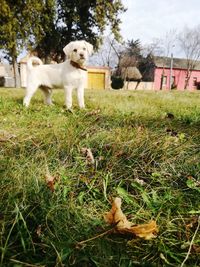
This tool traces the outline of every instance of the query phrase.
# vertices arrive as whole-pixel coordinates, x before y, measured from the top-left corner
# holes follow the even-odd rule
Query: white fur
[[[28,60],[27,65],[27,83],[26,94],[23,101],[24,106],[28,107],[32,97],[38,88],[40,87],[44,93],[45,97],[45,101],[48,105],[52,104],[51,96],[52,92],[52,88],[64,88],[65,94],[65,104],[68,109],[71,109],[72,105],[72,91],[75,87],[77,90],[77,96],[80,109],[85,107],[84,100],[84,90],[85,82],[87,78],[87,71],[72,66],[70,62],[71,60],[77,63],[83,67],[88,57],[92,53],[93,49],[92,45],[85,41],[74,41],[66,45],[63,50],[67,57],[66,61],[62,63],[58,64],[53,64],[43,65],[41,60],[36,57],[32,57]],[[33,66],[34,62],[40,65],[37,66]]]

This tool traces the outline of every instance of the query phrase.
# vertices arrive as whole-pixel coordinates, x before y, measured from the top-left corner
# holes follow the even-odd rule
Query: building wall
[[[7,63],[7,64],[0,63],[0,70],[1,86],[4,87],[13,87],[15,86],[14,75],[13,67]]]
[[[125,82],[124,88],[122,89],[127,90],[153,90],[154,88],[154,83],[152,82],[140,82],[139,84],[135,81],[131,81],[129,82]]]
[[[156,68],[154,74],[154,89],[157,90],[161,90],[161,82],[162,74],[166,77],[163,85],[162,90],[167,89],[169,90],[170,86],[170,69],[165,68],[163,74],[163,68]],[[174,77],[177,90],[184,90],[185,82],[187,71],[183,69],[173,69],[172,72],[172,77]],[[195,70],[193,71],[192,71],[187,90],[195,90],[196,88],[195,84],[194,86],[194,81],[200,81],[200,71],[196,70]]]

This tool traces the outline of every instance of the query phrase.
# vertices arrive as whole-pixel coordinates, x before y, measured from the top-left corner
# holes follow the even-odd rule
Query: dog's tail
[[[28,69],[32,69],[34,66],[35,65],[42,65],[43,63],[38,57],[34,56],[32,57],[30,57],[27,62],[27,65]]]

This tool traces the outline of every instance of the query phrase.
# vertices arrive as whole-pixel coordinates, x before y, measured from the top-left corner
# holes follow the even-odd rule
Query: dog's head
[[[83,65],[88,58],[88,56],[92,54],[93,50],[93,46],[89,43],[83,40],[79,41],[73,41],[71,42],[63,48],[63,50],[68,59],[72,60],[72,61],[76,62],[81,65]]]

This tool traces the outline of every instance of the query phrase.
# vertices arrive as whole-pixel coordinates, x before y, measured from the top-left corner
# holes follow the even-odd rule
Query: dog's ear
[[[85,44],[89,55],[91,55],[93,52],[93,45],[85,41],[84,42]]]
[[[70,42],[70,43],[66,45],[63,49],[64,52],[66,56],[69,56],[72,50],[73,46],[73,42]]]

